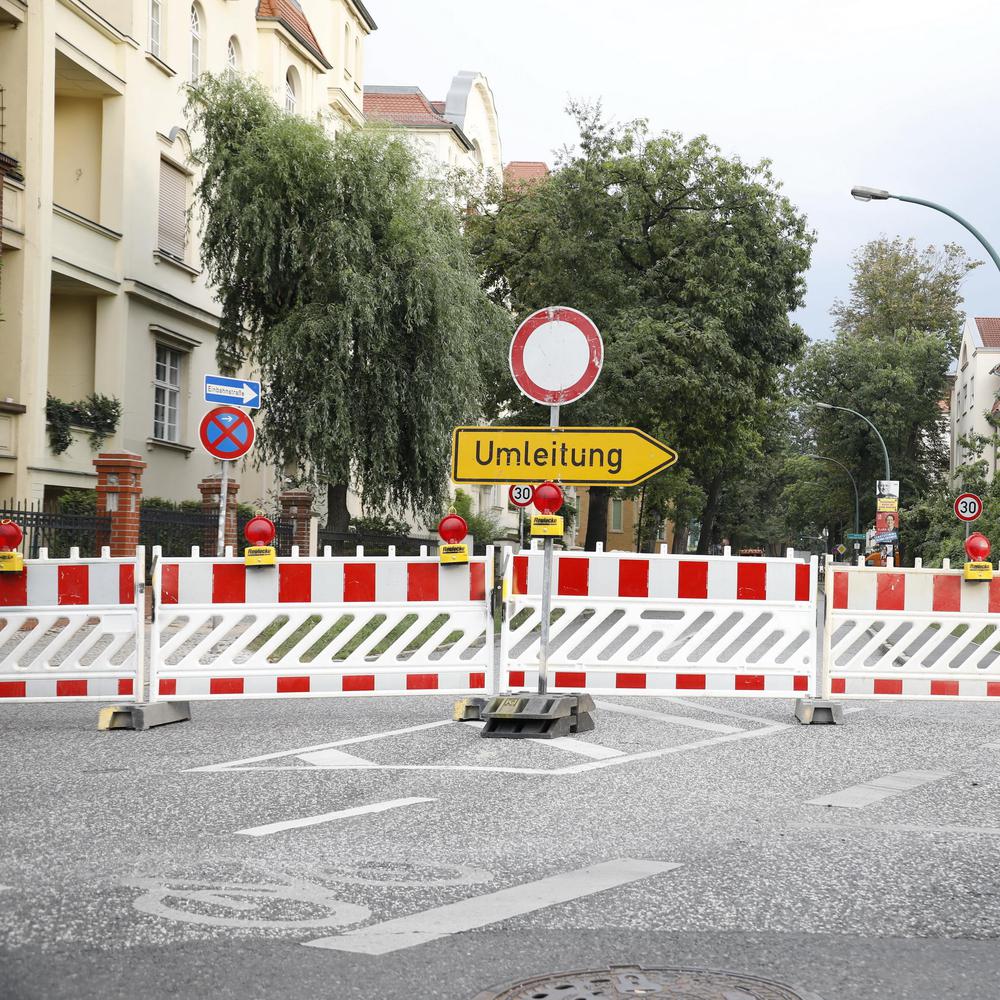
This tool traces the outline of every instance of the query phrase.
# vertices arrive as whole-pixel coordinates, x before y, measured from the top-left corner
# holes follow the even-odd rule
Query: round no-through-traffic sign
[[[956,516],[961,520],[965,522],[969,522],[977,520],[983,514],[983,504],[982,500],[978,495],[970,493],[963,493],[957,497],[954,503],[954,511]]]
[[[247,454],[253,445],[255,438],[255,429],[250,417],[243,411],[231,406],[221,406],[213,409],[204,416],[201,422],[199,432],[201,442],[206,451],[216,459],[225,460],[236,460]]]
[[[603,365],[603,341],[595,324],[583,313],[568,307],[559,306],[540,309],[521,322],[512,340],[509,354],[510,368],[516,384],[527,397],[539,403],[549,405],[563,405],[581,398],[595,383]]]
[[[528,507],[531,504],[534,497],[534,487],[529,484],[516,484],[509,487],[509,497],[510,503],[517,507],[522,508]]]

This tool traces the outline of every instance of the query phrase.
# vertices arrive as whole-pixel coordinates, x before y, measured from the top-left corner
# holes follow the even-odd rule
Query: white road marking
[[[607,711],[653,719],[659,721],[702,730],[721,733],[734,733],[743,731],[742,729],[717,723],[694,719],[687,717],[655,712],[651,710],[601,701],[595,701],[595,706]]]
[[[412,797],[385,801],[309,817],[277,822],[256,827],[235,831],[240,835],[259,837],[287,830],[315,825],[335,820],[382,812],[414,804],[438,801],[433,798],[420,798]]]
[[[304,946],[369,955],[382,955],[475,929],[554,905],[574,900],[679,868],[680,864],[634,859],[617,859],[457,902],[342,934],[304,942]]]
[[[955,825],[934,826],[911,824],[871,824],[849,823],[824,823],[819,822],[791,824],[792,829],[826,830],[834,832],[845,830],[855,830],[869,832],[947,834],[945,835],[960,834],[991,836],[1000,836],[1000,827],[982,827]]]
[[[981,744],[981,748],[996,749],[1000,749],[1000,743],[985,743]]]
[[[850,707],[843,710],[843,714],[848,714],[866,711],[869,709],[865,707],[856,706],[858,707]]]
[[[346,753],[335,748],[326,748],[328,749],[297,755],[298,759],[310,764],[330,768],[343,767],[362,768],[377,767],[375,763]]]
[[[703,701],[693,701],[681,698],[674,697],[665,699],[671,702],[693,708],[702,712],[720,715],[738,719],[742,719],[768,725],[773,725],[775,720],[756,716],[707,704]]]
[[[608,759],[624,756],[624,752],[598,744],[571,737],[556,737],[551,739],[539,738],[527,738],[527,742],[530,742],[552,747],[595,759]],[[481,729],[485,727],[485,722],[479,721],[469,721],[462,724],[467,726]]]
[[[852,786],[832,794],[808,800],[805,804],[851,808],[861,808],[888,797],[912,790],[924,784],[943,779],[950,776],[952,772],[930,770],[926,771],[913,770],[894,773],[871,781]]]

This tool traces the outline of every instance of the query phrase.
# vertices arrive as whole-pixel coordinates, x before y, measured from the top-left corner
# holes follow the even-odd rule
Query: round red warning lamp
[[[276,527],[272,520],[262,515],[257,515],[246,524],[244,530],[244,537],[251,546],[259,547],[268,546],[273,542],[276,534]]]
[[[533,501],[535,507],[542,515],[554,515],[563,505],[563,493],[559,486],[551,482],[546,482],[535,487]]]
[[[991,550],[991,545],[988,539],[980,532],[974,532],[966,539],[964,547],[967,554],[970,560],[976,562],[985,562],[989,557]]]
[[[8,519],[0,520],[0,551],[13,551],[20,545],[23,538],[23,532],[19,525]]]
[[[455,513],[449,513],[442,518],[438,526],[438,532],[444,543],[452,545],[461,543],[468,533],[468,525],[464,518]]]

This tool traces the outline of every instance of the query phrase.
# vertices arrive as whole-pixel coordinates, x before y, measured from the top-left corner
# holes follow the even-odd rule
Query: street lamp
[[[856,481],[846,465],[832,458],[815,454],[809,454],[804,457],[816,460],[826,461],[836,465],[843,470],[852,483],[855,495],[855,505],[854,534],[860,534],[859,495]]]
[[[987,252],[996,266],[1000,271],[1000,256],[986,238],[974,226],[961,216],[946,207],[934,202],[914,197],[893,194],[886,190],[863,186],[856,186],[851,189],[851,195],[857,200],[865,202],[893,199],[920,205],[936,210],[948,216],[968,230],[978,241]]]
[[[889,455],[885,442],[874,423],[868,418],[858,411],[845,407],[818,401],[813,401],[813,405],[821,408],[833,410],[839,410],[850,413],[864,420],[872,429],[880,441],[883,451],[885,467],[885,480],[891,480]]]

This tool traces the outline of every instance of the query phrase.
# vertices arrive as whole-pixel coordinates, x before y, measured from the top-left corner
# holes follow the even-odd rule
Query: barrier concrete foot
[[[595,727],[592,713],[595,707],[593,699],[589,694],[544,695],[522,692],[492,698],[481,712],[486,724],[480,734],[483,738],[526,739],[543,739],[556,738],[592,731]]]
[[[100,710],[97,730],[123,729],[134,730],[145,730],[159,726],[191,720],[190,703],[185,701],[106,706]]]
[[[818,699],[806,698],[796,700],[795,707],[795,716],[799,723],[805,725],[837,725],[843,723],[843,706],[838,702],[826,699]]]
[[[453,721],[481,721],[483,710],[487,703],[487,699],[482,697],[467,697],[458,700],[453,707]]]

